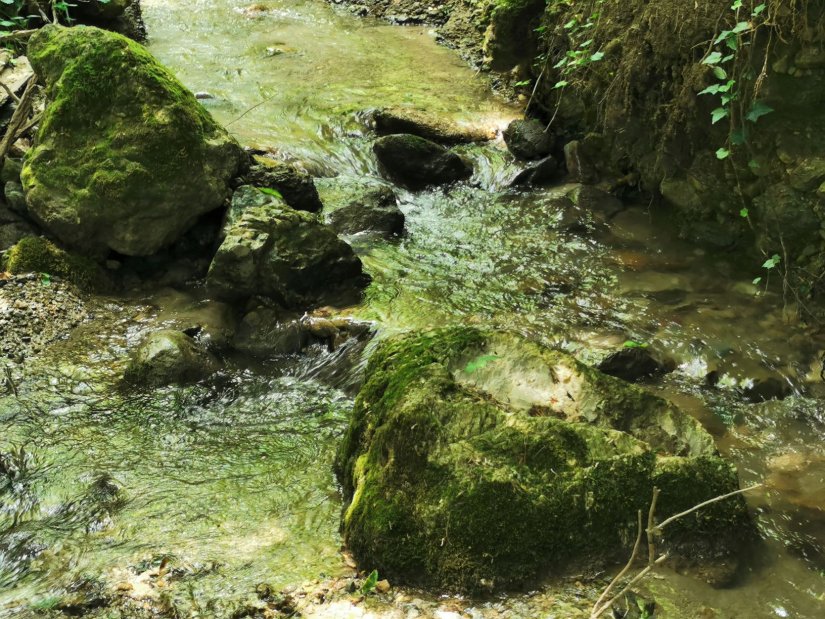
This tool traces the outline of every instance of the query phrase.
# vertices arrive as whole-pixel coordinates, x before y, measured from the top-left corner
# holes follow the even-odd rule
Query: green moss
[[[665,518],[686,503],[732,490],[737,483],[729,468],[717,457],[659,459],[646,443],[614,429],[549,417],[535,417],[506,405],[483,390],[457,381],[455,376],[500,336],[469,328],[454,328],[382,341],[369,362],[366,383],[357,398],[350,427],[336,457],[336,467],[348,504],[342,523],[346,541],[361,565],[399,581],[469,591],[516,588],[533,582],[545,569],[562,568],[574,562],[621,559],[635,536],[637,510],[647,510],[654,484],[661,483],[672,497],[661,504],[660,515]],[[747,511],[738,503],[725,512],[709,515],[706,525],[676,530],[666,541],[675,547],[684,540],[710,539],[732,553],[730,527],[750,528]],[[511,377],[510,367],[502,364],[497,371]],[[548,359],[557,361],[554,351],[544,351]],[[619,391],[626,386],[617,381],[613,386]]]
[[[98,264],[87,258],[71,254],[58,247],[43,237],[26,237],[20,241],[8,251],[5,261],[5,269],[12,274],[19,274],[32,272],[59,276],[71,282],[80,288],[87,291],[93,291],[105,288],[107,283],[106,275]]]

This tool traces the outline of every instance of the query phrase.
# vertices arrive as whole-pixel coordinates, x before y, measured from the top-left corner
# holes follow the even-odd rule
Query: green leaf
[[[650,345],[648,343],[644,343],[631,340],[628,340],[623,343],[623,348],[646,348]]]
[[[735,0],[730,9],[735,11],[743,7],[743,0]]]
[[[781,262],[781,258],[778,254],[774,254],[774,255],[763,263],[763,268],[768,269],[773,269]]]
[[[467,363],[464,371],[471,374],[483,369],[491,362],[500,358],[496,355],[482,355]]]
[[[724,30],[719,34],[717,38],[714,42],[714,45],[717,45],[723,41],[728,40],[732,35],[732,30]]]
[[[742,218],[748,218],[749,214],[749,212],[748,208],[742,208],[739,213]]]
[[[736,24],[732,31],[735,34],[740,34],[744,32],[752,29],[751,23],[743,21]]]
[[[604,53],[600,51],[595,53],[590,57],[590,61],[592,62],[596,62],[600,60],[604,57]]]
[[[729,113],[727,109],[723,108],[718,108],[713,110],[711,114],[712,118],[712,124],[715,124],[722,119],[727,117]]]
[[[734,146],[738,146],[747,143],[747,131],[743,128],[741,129],[737,129],[732,132],[730,140]]]
[[[730,153],[731,152],[727,149],[723,147],[724,148],[719,148],[716,152],[716,156],[718,160],[723,160],[729,157]]]
[[[555,89],[563,88],[567,86],[569,82],[565,80],[561,80],[556,83],[553,87]]]
[[[748,163],[748,167],[752,170],[757,170],[760,168],[760,164],[755,160],[751,159]]]
[[[720,62],[722,58],[722,54],[715,51],[708,55],[702,62],[702,64],[710,65],[714,65]]]
[[[728,77],[727,73],[722,67],[718,66],[714,66],[712,70],[714,75],[720,80],[724,80]]]
[[[753,13],[752,11],[752,16],[756,17],[760,15],[767,8],[765,3],[763,3],[754,8]]]
[[[262,193],[281,199],[283,199],[283,198],[282,194],[278,191],[274,189],[268,188],[260,188],[259,186],[258,190]]]
[[[753,285],[758,285],[762,280],[762,278],[761,277],[757,277],[752,280]]]
[[[577,24],[577,20],[574,18],[564,24],[563,28],[568,30],[572,28]]]
[[[773,112],[775,110],[762,101],[754,101],[751,106],[751,108],[746,117],[750,122],[756,123],[760,118]]]
[[[373,570],[369,575],[362,585],[360,592],[364,595],[366,595],[372,592],[375,588],[378,582],[378,570]]]
[[[553,66],[553,68],[561,68],[565,66],[568,62],[568,58],[564,57]]]
[[[516,82],[513,87],[520,87],[527,86],[531,84],[531,80],[524,80],[522,81]]]
[[[710,94],[714,95],[719,93],[724,86],[720,84],[715,84],[706,88],[698,93],[699,95]]]
[[[42,286],[50,286],[51,284],[51,278],[50,274],[46,273],[41,273],[40,276],[40,282]]]

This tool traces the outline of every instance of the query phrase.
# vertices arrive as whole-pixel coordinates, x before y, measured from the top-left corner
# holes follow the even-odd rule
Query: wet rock
[[[366,231],[371,231],[390,236],[403,233],[405,217],[398,207],[396,196],[390,187],[383,183],[365,178],[340,176],[330,179],[319,179],[317,183],[324,205],[324,220],[340,234],[354,234]]]
[[[150,255],[178,239],[202,214],[220,207],[229,195],[229,185],[243,157],[239,145],[216,123],[190,93],[140,45],[120,35],[90,27],[65,28],[51,24],[31,36],[28,55],[36,72],[45,84],[49,98],[36,143],[27,158],[21,175],[29,211],[49,232],[67,245],[91,252],[115,251],[127,255]]]
[[[667,373],[675,369],[675,365],[672,361],[668,362],[662,362],[656,359],[646,347],[628,347],[610,354],[598,364],[597,369],[603,373],[630,382],[635,382],[639,380]]]
[[[562,172],[556,159],[552,156],[548,156],[533,164],[530,165],[521,171],[511,182],[511,186],[532,185],[545,185],[553,183],[559,180],[562,176]]]
[[[276,196],[267,196],[268,204],[230,210],[223,240],[209,268],[206,287],[222,299],[243,299],[258,295],[269,297],[285,307],[300,308],[315,303],[336,288],[358,289],[366,283],[362,275],[362,264],[349,245],[337,237],[332,229],[322,224],[312,214],[292,209]]]
[[[574,140],[564,145],[564,158],[569,177],[571,181],[589,184],[597,183],[601,176],[598,164],[598,156],[594,140],[583,139],[585,140]]]
[[[772,400],[780,400],[784,399],[792,394],[792,389],[788,381],[782,378],[771,377],[757,379],[749,386],[742,390],[742,394],[745,400],[751,403],[757,403]]]
[[[383,136],[398,134],[410,134],[444,145],[450,145],[488,141],[495,138],[495,130],[460,125],[437,116],[419,110],[400,108],[385,108],[372,111],[368,115],[368,120],[372,127],[378,135]]]
[[[22,217],[5,206],[0,205],[0,252],[10,248],[24,238],[37,235],[37,231],[31,226],[29,222]]]
[[[273,355],[282,355],[297,354],[303,351],[309,343],[310,339],[308,334],[302,327],[299,320],[293,318],[284,320],[280,312],[267,308],[260,308],[247,313],[241,321],[232,342],[234,348],[252,355],[262,357]]]
[[[193,338],[177,330],[165,329],[151,333],[144,338],[134,353],[124,375],[124,381],[129,384],[146,387],[195,382],[213,374],[220,366],[218,360],[198,345]]]
[[[76,0],[76,5],[73,9],[73,15],[77,18],[107,21],[113,20],[123,15],[135,0]]]
[[[359,393],[348,430],[336,456],[336,470],[343,487],[346,504],[342,527],[347,544],[360,566],[374,568],[392,581],[471,591],[527,586],[548,569],[561,569],[571,561],[624,558],[635,535],[637,509],[647,509],[652,486],[662,488],[657,514],[661,519],[739,487],[734,469],[715,455],[714,441],[692,417],[637,387],[585,367],[564,353],[537,347],[515,335],[451,328],[385,340],[371,356],[364,386]],[[755,532],[743,499],[738,498],[712,505],[700,520],[675,521],[660,545],[674,556],[702,562],[733,559]]]
[[[2,181],[4,185],[7,183],[20,183],[20,175],[22,170],[23,164],[21,160],[6,157],[3,162],[2,170],[0,170],[0,181]]]
[[[252,167],[242,178],[243,183],[257,187],[279,191],[287,205],[294,209],[311,212],[318,212],[324,207],[311,177],[291,164],[271,159],[259,158],[260,162]]]
[[[373,145],[373,149],[381,165],[389,178],[414,190],[422,189],[428,186],[445,184],[470,178],[473,172],[472,166],[462,158],[438,144],[413,135],[399,134],[379,138]]]
[[[22,92],[27,83],[34,74],[27,56],[16,56],[12,63],[12,57],[10,53],[4,50],[0,54],[0,81],[6,88],[0,88],[0,109],[7,104],[11,98],[6,89],[16,95],[22,94]]]
[[[28,211],[23,186],[18,182],[10,181],[5,183],[4,188],[4,192],[5,202],[11,210],[21,215],[27,215]]]
[[[511,153],[518,159],[531,160],[544,158],[551,154],[555,144],[555,136],[546,129],[545,125],[539,121],[534,119],[515,120],[510,123],[503,133],[504,140]]]

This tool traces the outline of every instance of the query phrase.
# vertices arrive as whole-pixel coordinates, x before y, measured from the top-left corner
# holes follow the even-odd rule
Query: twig
[[[619,582],[631,568],[637,557],[642,538],[643,527],[642,512],[640,509],[637,514],[638,518],[638,532],[631,556],[624,568],[613,578],[595,604],[594,608],[599,608],[605,597],[607,597],[617,582]]]
[[[19,104],[20,100],[20,99],[5,83],[1,82],[0,83],[0,87],[2,87],[13,101]]]
[[[591,615],[591,619],[597,619],[618,600],[625,594],[626,594],[633,585],[642,579],[657,566],[664,562],[668,558],[668,554],[663,554],[650,565],[647,566],[642,570],[632,579],[628,583],[619,593],[604,604],[601,608],[595,609]]]
[[[0,34],[0,41],[26,39],[28,38],[38,30],[36,29],[28,29],[26,30],[19,30],[3,34]]]
[[[674,521],[692,513],[706,506],[734,496],[740,494],[762,487],[765,484],[759,483],[746,488],[740,489],[714,498],[701,503],[683,512],[677,514],[668,518],[655,527],[656,531],[660,531],[666,526]]]
[[[655,547],[655,511],[660,491],[659,487],[654,487],[650,508],[648,514],[647,538],[648,546],[648,565],[652,565],[655,561],[656,548]]]

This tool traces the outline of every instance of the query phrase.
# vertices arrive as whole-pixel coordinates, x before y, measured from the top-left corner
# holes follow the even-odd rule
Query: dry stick
[[[32,77],[29,82],[24,93],[19,102],[10,121],[5,135],[0,143],[0,161],[4,158],[10,149],[20,132],[20,128],[24,125],[30,111],[35,89],[37,82],[36,78]]]
[[[760,483],[745,488],[734,491],[724,495],[719,496],[701,503],[687,510],[670,517],[665,520],[656,527],[656,531],[660,531],[666,526],[674,521],[698,510],[706,506],[736,495],[741,494],[763,487],[764,484]]]
[[[613,578],[595,604],[594,608],[599,608],[603,600],[610,592],[617,582],[621,580],[624,576],[631,568],[637,557],[642,537],[643,528],[642,511],[638,510],[637,514],[638,518],[638,532],[631,556],[624,568]]]
[[[656,552],[655,545],[655,511],[660,491],[659,487],[654,487],[652,499],[648,515],[647,537],[648,547],[648,565],[652,565],[655,561],[655,556]]]
[[[657,566],[664,562],[668,558],[668,554],[663,554],[652,564],[647,566],[632,579],[627,584],[621,591],[608,601],[599,609],[594,609],[590,619],[597,619],[617,601],[630,590],[631,587],[642,579]]]
[[[1,82],[0,83],[0,87],[2,87],[14,102],[19,104],[20,100],[20,99],[5,83]]]

